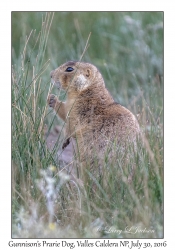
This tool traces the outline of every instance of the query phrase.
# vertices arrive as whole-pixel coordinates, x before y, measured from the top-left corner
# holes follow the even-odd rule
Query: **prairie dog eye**
[[[65,71],[66,72],[70,72],[74,70],[72,67],[68,67]]]

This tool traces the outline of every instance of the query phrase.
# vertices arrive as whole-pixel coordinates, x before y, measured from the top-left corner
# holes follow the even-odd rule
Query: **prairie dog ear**
[[[88,79],[91,75],[91,71],[88,67],[88,70],[87,68],[85,74]]]
[[[87,79],[84,75],[85,74],[80,74],[77,78],[74,83],[76,87],[79,91],[81,91],[88,87],[89,85],[89,83]]]

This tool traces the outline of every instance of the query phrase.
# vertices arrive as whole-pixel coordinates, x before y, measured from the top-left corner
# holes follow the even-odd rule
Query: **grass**
[[[91,238],[96,237],[103,238],[163,238],[163,12],[58,12],[54,13],[30,12],[12,12],[12,236],[19,238]],[[107,155],[104,159],[103,177],[97,177],[89,173],[87,185],[71,180],[68,174],[61,171],[61,164],[58,158],[57,152],[62,146],[63,132],[58,137],[54,150],[49,151],[46,145],[45,126],[47,126],[49,133],[55,125],[59,124],[64,131],[64,125],[56,115],[48,108],[46,100],[49,93],[54,93],[64,99],[66,93],[59,91],[50,84],[50,71],[68,60],[79,60],[85,47],[90,31],[91,33],[88,49],[84,55],[83,60],[91,62],[99,68],[105,80],[107,87],[112,94],[115,100],[130,109],[138,118],[143,135],[143,143],[139,143],[137,152],[131,157],[129,163],[121,158],[110,164]],[[128,179],[133,169],[132,182]],[[92,193],[92,186],[96,185],[96,191]],[[143,233],[138,231],[146,228],[147,232]]]

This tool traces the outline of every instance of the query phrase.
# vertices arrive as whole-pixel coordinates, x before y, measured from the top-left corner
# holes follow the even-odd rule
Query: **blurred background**
[[[139,96],[141,89],[147,92],[153,93],[153,88],[157,86],[151,82],[156,78],[156,83],[162,83],[163,65],[163,12],[56,12],[51,25],[46,47],[44,53],[44,58],[43,62],[50,59],[50,64],[46,72],[42,77],[45,81],[49,81],[50,71],[67,61],[72,60],[79,60],[85,46],[88,37],[91,31],[89,43],[90,45],[82,60],[90,62],[97,66],[104,76],[107,87],[113,94],[115,99],[124,105],[128,105],[133,100],[134,96]],[[44,20],[45,12],[12,12],[12,64],[20,64],[21,56],[27,38],[32,30],[33,31],[27,46],[31,47],[35,44],[35,40],[41,29],[41,25]],[[33,53],[33,65],[38,52],[37,45]],[[146,99],[150,97],[150,95],[146,95]]]

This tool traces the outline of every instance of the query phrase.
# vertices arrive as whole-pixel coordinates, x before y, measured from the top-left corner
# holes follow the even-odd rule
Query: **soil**
[[[72,139],[71,138],[70,142],[64,149],[60,148],[58,150],[57,154],[59,163],[61,163],[61,167],[63,167],[67,165],[71,165],[71,163],[73,160],[73,145],[74,143]],[[47,146],[50,152],[51,151],[52,151],[54,147],[61,132],[61,127],[57,126],[55,126],[49,133],[46,131],[45,130],[46,142]]]

